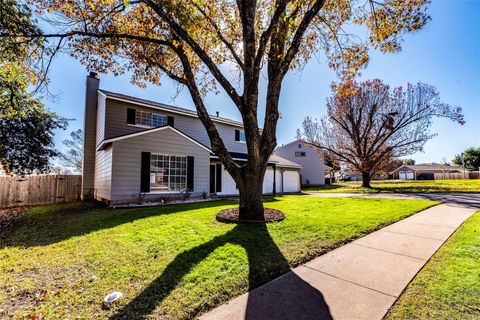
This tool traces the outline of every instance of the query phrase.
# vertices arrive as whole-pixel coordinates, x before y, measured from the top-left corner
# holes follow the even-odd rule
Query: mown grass
[[[412,180],[404,181],[396,180],[374,181],[371,184],[372,188],[370,189],[361,187],[361,182],[340,182],[328,185],[313,187],[307,187],[302,190],[308,192],[363,193],[480,193],[480,179],[466,179],[464,180]]]
[[[236,296],[262,284],[286,272],[291,268],[346,242],[401,219],[436,203],[424,200],[366,199],[333,199],[297,196],[286,196],[267,199],[266,206],[282,210],[287,216],[286,220],[266,226],[221,224],[214,219],[215,213],[222,209],[236,205],[233,201],[224,201],[146,208],[124,209],[105,209],[90,207],[84,212],[80,203],[37,207],[29,210],[25,221],[5,237],[0,247],[0,309],[18,319],[35,315],[46,319],[85,318],[135,319],[142,318],[181,319],[192,318]],[[103,297],[114,289],[123,292],[125,296],[112,307],[102,308]]]
[[[434,319],[438,320],[463,319],[480,319],[480,211],[478,211],[457,230],[432,258],[410,284],[386,317],[387,320],[400,319]]]

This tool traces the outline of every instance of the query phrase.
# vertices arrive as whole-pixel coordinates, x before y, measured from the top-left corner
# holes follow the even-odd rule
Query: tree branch
[[[170,27],[175,34],[181,39],[186,42],[193,51],[202,61],[208,68],[217,81],[218,81],[232,100],[241,111],[241,99],[236,90],[226,78],[215,63],[210,57],[190,35],[177,22],[173,20],[171,16],[164,12],[160,5],[151,0],[143,0],[143,2],[158,14]]]
[[[218,26],[206,13],[197,3],[194,3],[194,5],[197,9],[208,21],[214,30],[217,35],[217,36],[224,44],[227,47],[237,63],[238,63],[241,69],[245,68],[244,67],[244,63],[238,55],[233,46],[223,35],[219,27]]]

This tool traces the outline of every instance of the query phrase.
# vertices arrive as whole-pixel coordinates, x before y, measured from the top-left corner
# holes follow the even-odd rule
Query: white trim
[[[109,95],[102,92],[101,92],[99,88],[98,92],[99,92],[106,96],[106,98],[119,101],[124,102],[135,105],[137,105],[160,110],[167,112],[198,118],[198,116],[199,115],[186,113],[178,110],[173,110],[169,108],[162,108],[162,107],[146,103],[139,102],[121,98]],[[212,121],[229,125],[241,128],[245,127],[241,124],[233,123],[228,121],[217,118],[215,116],[211,116],[209,117],[213,120]],[[190,110],[194,113],[196,111]],[[236,120],[232,120],[230,121],[234,121]]]
[[[219,163],[221,163],[221,162],[218,157],[219,156],[213,155],[212,156],[211,154],[210,159],[218,160]],[[241,158],[232,158],[232,160],[239,161],[247,161],[247,159]]]
[[[182,192],[178,191],[152,191],[148,192],[143,192],[141,193],[147,195],[151,194],[155,195],[156,194],[179,194]]]
[[[212,152],[209,148],[189,137],[183,133],[173,127],[166,125],[168,126],[159,127],[154,129],[142,131],[122,136],[105,140],[98,145],[100,146],[97,146],[97,150],[102,146],[108,143],[111,143],[143,135],[160,131],[167,129],[169,129],[183,137],[193,143],[207,151],[211,153]]]
[[[97,93],[101,94],[106,100],[107,96],[107,95],[100,90],[97,90]]]
[[[152,126],[143,125],[135,124],[128,124],[127,122],[127,126],[134,127],[149,129],[155,128]]]

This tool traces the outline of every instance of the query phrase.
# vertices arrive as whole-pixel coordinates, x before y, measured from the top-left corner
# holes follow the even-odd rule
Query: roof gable
[[[105,146],[114,142],[123,140],[144,135],[154,133],[160,131],[166,130],[170,130],[186,139],[207,151],[211,153],[211,149],[186,134],[175,128],[167,125],[161,127],[144,130],[137,132],[123,135],[108,139],[103,141],[97,146],[97,150],[101,150],[105,148]]]

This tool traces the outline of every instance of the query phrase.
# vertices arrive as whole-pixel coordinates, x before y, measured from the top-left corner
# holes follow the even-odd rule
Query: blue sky
[[[433,0],[429,10],[432,20],[419,32],[405,37],[402,53],[396,54],[384,54],[372,51],[369,65],[361,74],[361,79],[369,79],[378,78],[393,86],[420,81],[434,85],[439,91],[443,101],[463,107],[466,123],[462,126],[444,119],[435,119],[432,132],[439,134],[426,144],[424,152],[411,155],[418,162],[440,162],[445,158],[448,162],[456,154],[471,146],[480,146],[480,22],[478,15],[480,11],[480,0],[453,1]],[[290,72],[283,83],[280,104],[281,119],[279,120],[277,134],[279,145],[291,141],[305,116],[320,117],[326,114],[325,99],[330,95],[330,83],[335,80],[335,73],[328,68],[325,61],[313,59],[306,66],[302,72]],[[61,56],[54,61],[51,72],[51,83],[50,90],[58,95],[56,101],[44,100],[46,106],[63,116],[73,119],[67,131],[57,131],[55,139],[57,148],[63,149],[61,141],[67,138],[69,131],[83,127],[84,87],[87,71],[79,62],[67,56]],[[101,75],[100,88],[193,109],[193,104],[186,89],[173,99],[176,91],[172,83],[166,77],[161,87],[151,86],[143,89],[130,84],[130,75],[126,74],[118,77],[111,75]],[[210,113],[220,112],[221,116],[240,120],[240,116],[233,105],[224,94],[215,95],[211,94],[205,100]]]

